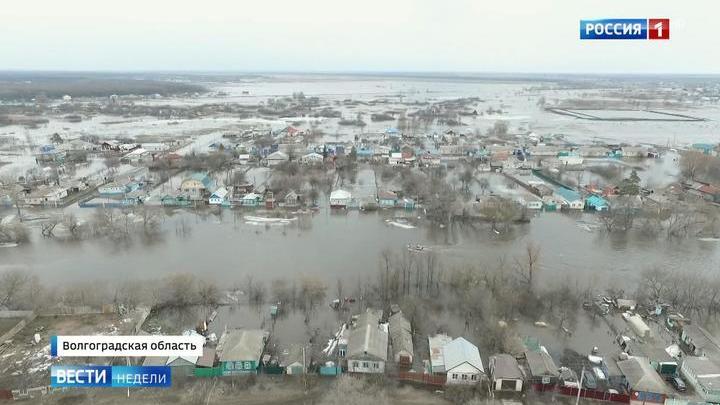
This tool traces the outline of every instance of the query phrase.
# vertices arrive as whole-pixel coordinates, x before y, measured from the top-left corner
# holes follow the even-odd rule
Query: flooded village
[[[701,77],[604,77],[485,75],[129,75],[125,78],[42,77],[0,74],[0,400],[52,403],[110,402],[128,397],[142,403],[205,403],[241,399],[248,403],[572,403],[692,404],[720,402],[720,321],[720,249],[720,84]],[[78,391],[49,388],[49,366],[76,360],[50,357],[48,336],[59,335],[201,334],[207,339],[202,357],[82,359],[89,364],[169,365],[173,371],[173,389]]]

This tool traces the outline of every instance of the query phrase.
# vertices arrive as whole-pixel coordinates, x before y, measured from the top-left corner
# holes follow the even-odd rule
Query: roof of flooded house
[[[684,358],[683,364],[683,368],[690,372],[701,386],[709,390],[717,390],[717,387],[720,387],[720,364],[717,360],[706,357],[701,357],[689,356]]]
[[[523,374],[516,359],[512,355],[506,354],[496,354],[489,359],[492,372],[492,379],[523,379]]]
[[[389,318],[389,326],[388,326],[390,338],[394,353],[397,353],[401,351],[405,351],[411,355],[413,355],[412,331],[410,322],[403,316],[402,312],[397,312]]]
[[[170,365],[173,363],[178,363],[177,366],[182,365],[184,363],[193,365],[197,365],[196,364],[199,358],[199,356],[168,356],[167,360],[165,365]]]
[[[360,358],[371,357],[383,361],[387,360],[388,333],[386,327],[380,324],[379,321],[382,315],[382,311],[376,311],[370,308],[366,312],[359,316],[355,323],[355,327],[349,333],[347,358]]]
[[[595,206],[599,206],[608,205],[608,202],[603,198],[599,196],[595,195],[589,195],[586,200],[588,204]]]
[[[206,187],[207,187],[211,184],[212,180],[210,178],[206,173],[196,172],[191,175],[187,180],[192,180],[197,181],[201,183]]]
[[[378,192],[378,198],[381,199],[397,199],[397,194],[391,191],[382,190]]]
[[[651,365],[648,359],[643,357],[630,357],[629,359],[616,362],[618,366],[625,377],[630,388],[635,391],[650,392],[652,393],[667,394],[668,390],[664,381]]]
[[[450,336],[443,334],[436,334],[438,335],[428,337],[428,343],[430,354],[430,360],[432,368],[440,368],[439,372],[440,371],[445,371],[445,365],[443,351],[443,347],[448,343],[452,341],[452,339]]]
[[[305,360],[303,354],[303,346],[298,344],[293,344],[288,347],[281,352],[279,356],[279,366],[286,367],[295,363],[299,363],[303,364],[304,359],[308,364],[310,360],[310,355],[311,351],[306,347],[305,354]]]
[[[694,324],[688,324],[683,326],[683,334],[689,338],[694,346],[699,349],[708,349],[720,352],[720,342],[705,329],[698,325]]]
[[[229,193],[228,189],[224,187],[221,187],[218,189],[213,193],[211,197],[216,198],[223,198]]]
[[[285,160],[289,159],[289,156],[283,152],[279,151],[277,151],[272,153],[267,156],[267,159],[272,159]]]
[[[330,197],[330,199],[347,199],[351,198],[351,193],[347,191],[340,189],[331,192]]]
[[[168,362],[168,357],[166,356],[147,356],[143,361],[142,366],[165,366]]]
[[[581,199],[581,197],[579,193],[575,191],[566,188],[560,187],[555,190],[556,194],[557,194],[563,198],[568,201],[576,201]]]
[[[445,345],[442,349],[443,353],[445,369],[448,371],[464,363],[468,363],[480,371],[484,372],[483,364],[480,355],[479,348],[462,337],[458,337]]]
[[[532,351],[527,351],[525,354],[528,365],[532,376],[548,376],[559,377],[559,369],[550,355],[542,351],[538,352]]]
[[[204,347],[203,350],[203,356],[199,357],[196,363],[196,366],[201,367],[212,367],[215,361],[216,349],[212,348]]]
[[[238,361],[259,360],[263,352],[268,334],[267,332],[257,329],[234,329],[223,334],[218,344],[217,349],[220,361]]]

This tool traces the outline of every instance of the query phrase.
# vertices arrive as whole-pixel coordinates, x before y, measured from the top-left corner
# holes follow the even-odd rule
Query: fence
[[[23,312],[25,317],[21,320],[12,328],[7,332],[0,336],[0,343],[10,340],[38,315],[31,311],[14,311],[17,312]]]
[[[446,381],[446,375],[436,375],[430,374],[409,372],[403,371],[399,371],[397,377],[398,380],[408,382],[412,382],[426,385],[437,386],[441,387],[445,385]]]
[[[630,396],[625,394],[617,394],[600,391],[591,390],[587,389],[580,389],[580,397],[585,398],[607,401],[622,403],[630,403]],[[570,387],[566,387],[562,386],[557,388],[557,392],[563,395],[574,396],[575,398],[578,394],[578,388]]]
[[[194,371],[194,376],[199,377],[215,377],[222,376],[222,368],[220,367],[212,367],[210,368],[195,368]]]

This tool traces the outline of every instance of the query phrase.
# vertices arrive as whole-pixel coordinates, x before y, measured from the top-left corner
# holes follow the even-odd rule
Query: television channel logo
[[[609,19],[587,20],[580,20],[580,40],[670,40],[670,18],[651,18],[649,19]]]
[[[166,388],[171,386],[171,369],[167,366],[105,366],[83,365],[58,365],[51,367],[51,387],[55,388],[64,387],[86,388],[93,387],[155,387]]]

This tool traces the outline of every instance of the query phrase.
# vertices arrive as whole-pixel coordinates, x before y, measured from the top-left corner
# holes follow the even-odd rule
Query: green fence
[[[195,368],[194,372],[194,376],[199,377],[213,377],[222,376],[222,368],[220,367],[214,367],[212,368]]]

